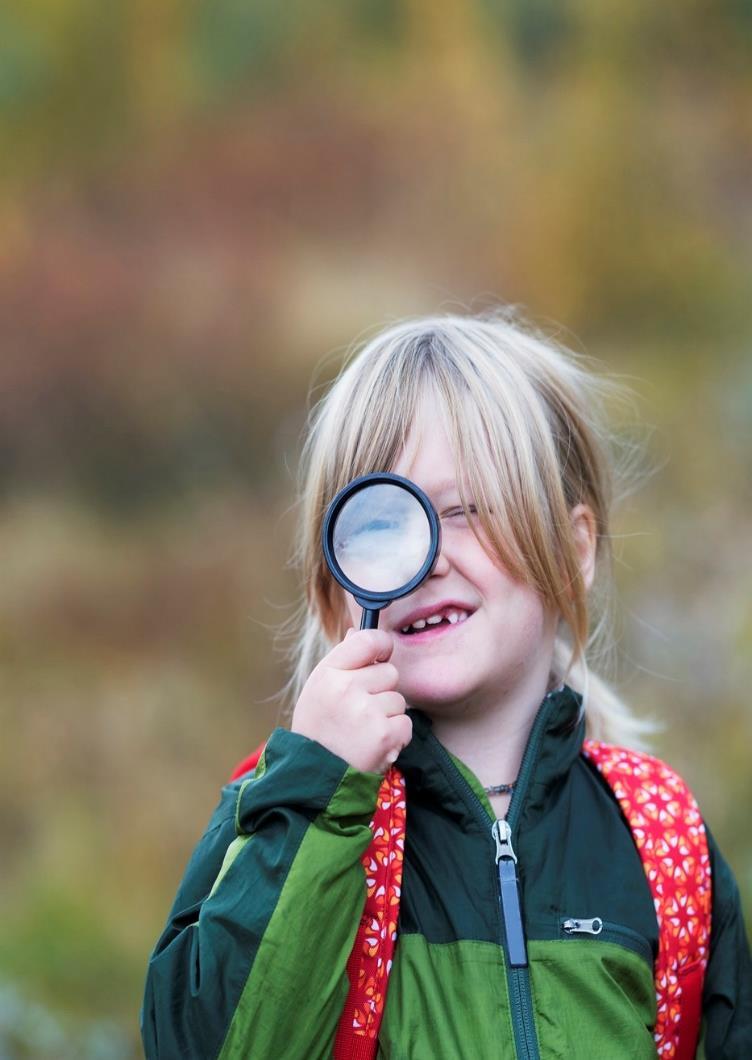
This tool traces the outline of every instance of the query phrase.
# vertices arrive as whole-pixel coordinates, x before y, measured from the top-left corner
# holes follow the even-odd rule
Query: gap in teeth
[[[412,631],[420,631],[427,626],[439,625],[443,620],[450,624],[457,624],[467,619],[468,615],[465,611],[449,611],[446,615],[438,614],[429,616],[425,619],[419,619],[410,625],[401,628],[401,633],[406,634]]]

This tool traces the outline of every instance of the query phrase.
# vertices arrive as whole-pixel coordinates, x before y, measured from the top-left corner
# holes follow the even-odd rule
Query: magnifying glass
[[[322,544],[328,566],[333,576],[363,609],[360,629],[377,628],[380,611],[394,600],[413,592],[431,572],[436,562],[440,546],[440,520],[431,502],[422,490],[408,479],[389,472],[376,472],[356,478],[338,493],[327,509],[322,530]]]

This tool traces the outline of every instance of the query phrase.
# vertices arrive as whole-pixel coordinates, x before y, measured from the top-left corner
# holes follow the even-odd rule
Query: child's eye
[[[460,518],[468,516],[475,516],[477,513],[477,508],[473,505],[468,505],[467,510],[460,506],[450,509],[443,514],[447,518]]]

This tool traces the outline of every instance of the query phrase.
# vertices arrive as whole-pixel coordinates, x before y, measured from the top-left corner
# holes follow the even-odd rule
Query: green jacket
[[[658,930],[650,891],[629,829],[607,784],[581,754],[584,731],[579,696],[566,686],[545,697],[533,726],[508,816],[518,860],[529,967],[508,968],[490,806],[477,779],[438,742],[425,715],[413,711],[414,736],[398,761],[407,783],[407,835],[398,937],[377,1054],[384,1060],[495,1060],[508,1057],[578,1060],[637,1060],[656,1056],[652,1035],[656,1012],[653,976]],[[364,877],[360,860],[371,839],[369,825],[381,776],[358,772],[313,741],[280,729],[274,731],[254,775],[229,784],[187,868],[165,930],[150,959],[142,1018],[142,1034],[148,1060],[236,1058],[303,1060],[328,1057],[347,990],[345,967],[364,902]],[[712,941],[704,994],[706,1060],[744,1060],[752,1055],[752,969],[735,880],[709,835],[713,878]],[[605,926],[598,936],[566,934],[564,921],[599,917]]]

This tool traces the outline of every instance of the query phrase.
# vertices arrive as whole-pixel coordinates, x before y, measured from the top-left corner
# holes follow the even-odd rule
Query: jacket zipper
[[[509,1000],[515,1043],[515,1050],[518,1060],[540,1060],[532,1001],[532,996],[516,867],[517,858],[512,845],[512,835],[519,819],[522,803],[538,754],[548,715],[547,706],[555,691],[547,694],[535,719],[522,760],[515,789],[511,799],[506,819],[494,822],[492,826],[500,891],[500,909],[504,926],[506,968]],[[468,793],[481,818],[488,823],[487,811],[476,794],[458,771],[443,745],[433,736],[441,755]]]
[[[540,1060],[532,1000],[532,994],[520,902],[517,860],[512,844],[512,837],[518,825],[522,804],[538,754],[548,712],[545,708],[551,694],[548,694],[535,720],[522,760],[516,784],[505,819],[498,823],[497,834],[507,839],[501,845],[501,854],[497,846],[497,861],[500,885],[500,900],[504,918],[507,943],[507,979],[517,1058],[521,1060]]]
[[[519,884],[516,873],[517,857],[511,844],[511,829],[506,819],[497,819],[492,826],[492,834],[496,847],[496,861],[499,879],[501,910],[504,922],[509,962],[510,967],[528,967],[524,930],[522,920],[519,890]]]
[[[504,924],[506,943],[508,988],[517,1056],[526,1060],[539,1060],[539,1055],[532,1002],[524,927],[522,919],[518,877],[516,873],[517,858],[511,842],[511,829],[507,819],[497,819],[492,826],[492,833],[496,846],[496,860],[499,879],[500,906]]]

